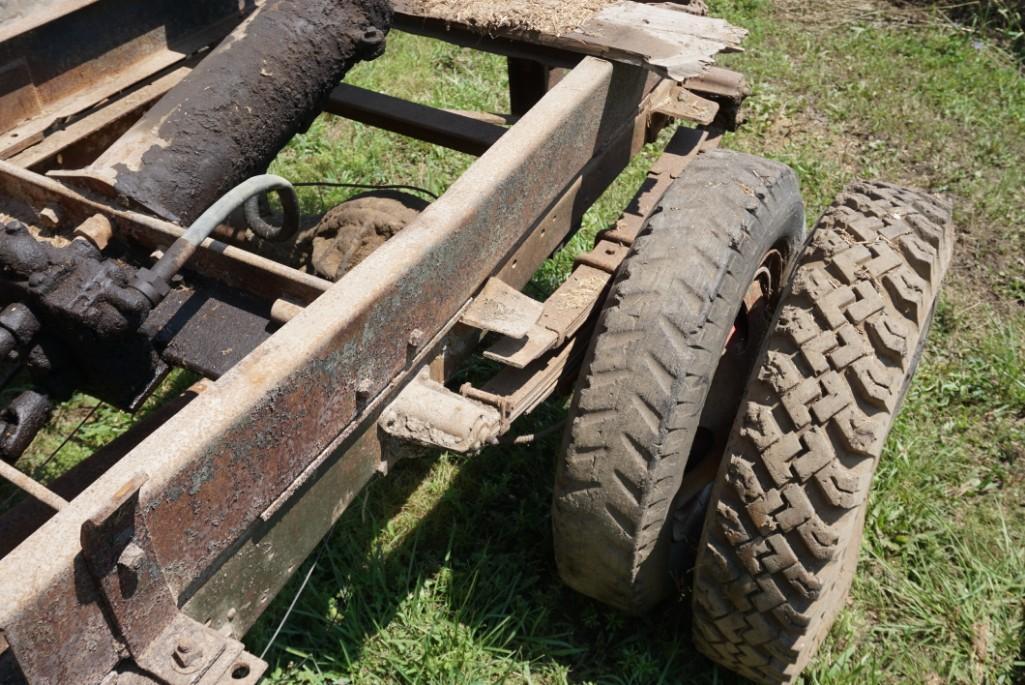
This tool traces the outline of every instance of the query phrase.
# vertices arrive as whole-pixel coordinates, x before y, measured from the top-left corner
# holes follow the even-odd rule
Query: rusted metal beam
[[[507,131],[504,127],[456,113],[411,102],[347,84],[341,84],[332,91],[325,106],[326,112],[355,121],[480,157]]]
[[[0,625],[26,676],[58,682],[95,683],[105,676],[118,658],[115,641],[90,585],[76,568],[80,526],[140,470],[150,475],[139,496],[138,527],[146,529],[168,585],[179,606],[195,594],[242,545],[249,532],[285,515],[298,494],[309,490],[372,423],[383,406],[413,377],[478,288],[515,252],[531,226],[547,213],[604,146],[610,133],[634,126],[646,81],[643,71],[588,58],[570,74],[409,227],[366,260],[120,462],[101,479],[0,562],[0,577],[33,577],[29,585],[0,587]]]
[[[191,66],[180,66],[150,83],[111,103],[85,116],[64,128],[48,135],[39,144],[32,146],[9,159],[11,163],[28,168],[36,168],[42,166],[53,166],[62,154],[89,138],[121,125],[126,127],[125,121],[133,123],[146,108],[180,82],[191,70]],[[74,161],[64,158],[62,162],[74,164]],[[96,156],[103,150],[95,149]]]
[[[162,405],[137,423],[130,429],[48,484],[49,489],[65,500],[72,500],[84,491],[118,461],[206,388],[206,382],[202,381],[192,386],[187,392]],[[55,514],[54,510],[33,499],[24,499],[0,516],[0,528],[4,533],[0,538],[0,559],[5,556]]]
[[[64,16],[100,0],[8,0],[0,9],[0,41],[6,40],[59,19]]]
[[[265,525],[262,521],[252,528],[238,550],[189,601],[184,608],[190,616],[241,637],[281,587],[369,479],[408,452],[394,448],[394,441],[382,443],[376,424],[370,424],[349,448],[344,446],[323,467],[324,476],[300,490]],[[505,258],[495,277],[517,288],[523,288],[541,263],[577,228],[584,213],[630,161],[643,141],[650,107],[655,98],[650,92],[633,119],[608,132],[603,145],[556,202],[528,229],[516,250]],[[433,346],[432,379],[448,381],[479,342],[480,331],[457,324],[439,345]],[[659,170],[668,168],[662,163],[656,163]],[[688,131],[681,131],[678,137],[686,137]]]

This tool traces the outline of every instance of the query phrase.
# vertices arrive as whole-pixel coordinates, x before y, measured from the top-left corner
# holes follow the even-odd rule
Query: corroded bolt
[[[48,206],[38,212],[37,218],[38,224],[44,228],[54,230],[60,225],[60,216],[56,208],[52,206]]]
[[[180,668],[185,669],[195,665],[203,656],[203,650],[191,639],[186,637],[180,639],[177,644],[173,655],[174,661]]]
[[[132,541],[124,549],[118,559],[118,566],[129,571],[137,572],[141,567],[146,555],[144,550]]]
[[[364,402],[369,399],[372,388],[372,381],[369,379],[364,379],[359,382],[356,389],[357,401]]]
[[[415,328],[410,334],[408,341],[409,346],[413,348],[419,348],[423,344],[425,335],[421,329]]]
[[[363,33],[362,42],[367,45],[374,46],[379,44],[385,40],[385,34],[380,29],[374,28],[370,28]]]

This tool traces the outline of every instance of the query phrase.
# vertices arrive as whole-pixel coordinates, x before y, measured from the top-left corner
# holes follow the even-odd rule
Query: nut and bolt
[[[138,572],[141,568],[146,555],[145,551],[135,543],[131,541],[124,549],[118,558],[117,563],[119,567],[132,572]]]
[[[365,45],[374,46],[381,44],[385,38],[384,32],[376,28],[370,28],[363,33],[362,41]]]
[[[194,640],[186,637],[179,640],[173,654],[173,658],[178,667],[182,669],[187,669],[194,666],[202,659],[203,651]]]
[[[357,400],[360,402],[366,402],[370,397],[372,389],[372,381],[369,379],[362,379],[357,386],[356,390]]]
[[[408,343],[411,348],[418,349],[424,344],[425,333],[421,329],[417,328],[411,332],[408,339]]]

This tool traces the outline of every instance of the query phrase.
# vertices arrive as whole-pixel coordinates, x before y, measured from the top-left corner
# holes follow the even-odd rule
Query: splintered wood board
[[[711,64],[719,52],[739,51],[747,32],[720,19],[699,16],[674,3],[649,4],[625,1],[611,2],[607,0],[529,0],[525,2],[482,0],[394,0],[396,11],[413,18],[442,21],[450,26],[606,58],[643,66],[678,81],[699,75]]]
[[[405,13],[442,19],[456,24],[475,28],[483,32],[510,30],[537,31],[548,34],[558,35],[578,27],[602,9],[619,0],[394,0],[395,10]]]

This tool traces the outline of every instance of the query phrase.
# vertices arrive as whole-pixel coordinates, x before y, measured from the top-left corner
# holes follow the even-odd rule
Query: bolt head
[[[410,334],[409,339],[409,345],[414,348],[418,348],[424,343],[425,333],[420,329],[418,328],[413,330]]]
[[[118,566],[127,570],[135,572],[140,571],[146,556],[145,551],[135,543],[131,541],[124,549],[118,559]]]
[[[193,639],[186,637],[182,637],[178,642],[172,655],[175,663],[181,669],[188,669],[197,665],[203,656],[203,651]]]
[[[46,228],[53,229],[57,228],[60,223],[60,216],[57,210],[53,207],[47,207],[38,212],[38,221],[40,225]]]
[[[363,379],[358,384],[356,389],[357,397],[362,401],[369,398],[372,388],[372,381],[369,379]]]

